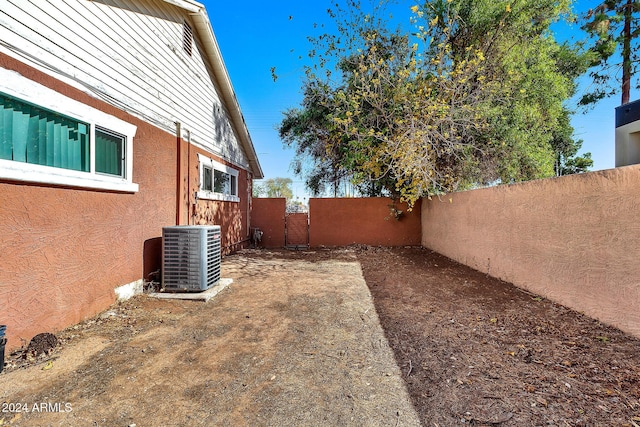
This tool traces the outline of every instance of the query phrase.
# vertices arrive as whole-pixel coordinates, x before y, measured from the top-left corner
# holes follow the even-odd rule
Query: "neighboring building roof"
[[[165,3],[171,4],[190,12],[195,25],[195,30],[202,41],[204,46],[206,59],[208,58],[213,71],[216,85],[221,92],[221,95],[231,117],[231,120],[238,134],[238,137],[248,159],[251,171],[256,179],[263,179],[264,175],[262,170],[236,96],[206,11],[204,5],[195,1],[189,0],[164,0]]]
[[[637,100],[621,105],[615,108],[615,127],[617,128],[639,120],[640,120],[640,100]]]

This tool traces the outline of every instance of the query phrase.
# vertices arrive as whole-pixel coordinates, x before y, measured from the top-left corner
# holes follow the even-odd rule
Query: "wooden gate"
[[[309,247],[309,218],[308,213],[287,213],[285,216],[285,246],[288,248],[293,248],[298,249],[305,248],[305,249]]]

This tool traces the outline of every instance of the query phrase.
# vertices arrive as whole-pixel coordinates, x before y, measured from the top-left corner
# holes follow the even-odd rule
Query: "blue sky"
[[[305,202],[308,195],[304,188],[303,179],[292,174],[290,164],[294,154],[293,150],[284,148],[275,128],[282,118],[282,112],[289,108],[297,107],[302,99],[300,90],[303,79],[303,68],[310,46],[307,37],[325,32],[331,27],[331,21],[326,12],[336,1],[300,1],[282,0],[270,2],[250,0],[239,3],[220,1],[204,0],[205,5],[233,85],[266,178],[289,177],[294,181],[294,196]],[[584,140],[582,152],[591,152],[594,163],[593,170],[614,168],[614,108],[620,104],[619,95],[598,104],[587,113],[574,115],[572,122],[577,138]],[[563,40],[572,37],[581,40],[584,36],[578,26],[564,27],[559,28],[558,38]],[[579,12],[594,6],[600,2],[583,0],[574,3],[574,9]],[[273,81],[270,67],[276,67],[277,81]],[[407,9],[414,3],[410,0],[398,7]],[[314,24],[325,25],[324,29],[320,27],[314,28]],[[632,93],[632,100],[638,98]]]

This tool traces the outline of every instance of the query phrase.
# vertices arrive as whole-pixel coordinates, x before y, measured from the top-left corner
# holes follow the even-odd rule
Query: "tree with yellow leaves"
[[[303,108],[286,112],[279,131],[286,144],[295,145],[302,141],[316,153],[312,158],[316,166],[327,161],[343,177],[347,176],[356,184],[413,204],[420,198],[494,181],[510,182],[554,175],[553,134],[567,122],[559,119],[566,113],[563,103],[573,92],[577,70],[582,70],[582,60],[573,50],[555,43],[548,26],[568,10],[568,2],[547,0],[506,2],[483,0],[434,0],[406,8],[411,30],[391,30],[383,12],[386,2],[379,3],[367,14],[358,0],[349,0],[347,8],[330,12],[337,22],[338,34],[325,34],[315,39],[311,56],[315,61],[307,70]],[[316,117],[315,123],[304,122],[305,117]],[[301,157],[313,151],[297,150]]]

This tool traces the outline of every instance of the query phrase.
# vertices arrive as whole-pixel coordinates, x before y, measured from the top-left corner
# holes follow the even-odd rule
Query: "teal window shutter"
[[[29,163],[88,172],[90,168],[89,135],[89,128],[87,124],[10,97],[0,93],[0,159]]]

